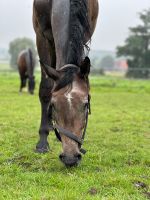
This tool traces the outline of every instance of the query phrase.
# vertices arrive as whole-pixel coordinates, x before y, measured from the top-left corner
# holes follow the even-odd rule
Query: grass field
[[[38,96],[39,74],[36,76],[37,84],[35,95],[31,96],[26,93],[18,94],[19,84],[18,74],[14,73],[10,74],[4,73],[0,75],[0,200],[95,200],[145,200],[150,198],[150,190],[149,186],[150,182],[150,82],[148,81],[118,79],[114,78],[91,77],[92,110],[84,146],[87,151],[80,165],[76,168],[66,169],[57,157],[61,151],[61,145],[57,141],[53,133],[50,134],[49,139],[51,150],[48,154],[40,155],[33,152],[38,138],[38,131],[40,120],[40,106]]]

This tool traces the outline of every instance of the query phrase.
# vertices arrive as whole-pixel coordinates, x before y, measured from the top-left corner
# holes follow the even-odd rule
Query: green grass
[[[4,62],[0,61],[0,72],[2,72],[3,70],[3,72],[7,70],[8,71],[12,70],[9,64],[9,61],[2,61]]]
[[[48,154],[41,155],[33,152],[38,138],[38,131],[40,120],[40,106],[38,96],[39,74],[36,76],[37,84],[35,95],[31,96],[26,93],[18,94],[19,84],[19,79],[17,73],[4,73],[0,75],[0,200],[69,200],[144,200],[148,198],[150,178],[150,159],[149,141],[150,137],[150,82],[146,81],[96,77],[91,77],[92,113],[89,120],[89,124],[85,141],[84,148],[88,151],[78,168],[66,169],[57,157],[61,151],[61,144],[58,143],[53,133],[50,134],[49,139],[51,150]],[[142,182],[144,186],[137,184]]]

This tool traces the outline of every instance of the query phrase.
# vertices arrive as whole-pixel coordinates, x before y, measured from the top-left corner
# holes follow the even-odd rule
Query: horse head
[[[49,78],[53,79],[54,85],[52,92],[51,104],[53,117],[53,122],[59,133],[62,144],[63,151],[59,156],[61,161],[67,166],[73,166],[78,164],[81,159],[81,154],[80,150],[81,146],[81,141],[83,137],[83,131],[86,125],[86,120],[88,112],[89,96],[89,86],[88,77],[90,70],[90,60],[87,56],[83,62],[82,62],[80,66],[77,66],[69,64],[64,66],[58,70],[55,69],[43,64],[42,65],[45,71]]]

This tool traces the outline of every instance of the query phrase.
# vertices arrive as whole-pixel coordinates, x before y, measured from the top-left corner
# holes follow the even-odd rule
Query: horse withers
[[[90,105],[89,90],[90,90],[88,77],[90,70],[90,59],[85,56],[85,49],[89,50],[87,43],[90,41],[95,28],[98,14],[98,0],[48,0],[34,0],[33,11],[33,23],[36,34],[36,41],[41,67],[41,80],[39,94],[41,105],[41,123],[39,131],[40,139],[36,146],[37,152],[43,153],[49,151],[49,145],[47,139],[50,130],[55,130],[56,135],[62,143],[63,152],[59,156],[61,161],[67,166],[74,166],[78,164],[81,159],[81,154],[86,152],[81,148],[86,130],[88,118],[88,113],[90,109]]]
[[[30,48],[22,51],[21,51],[18,57],[17,64],[18,65],[18,69],[20,77],[20,90],[18,91],[22,92],[22,90],[25,86],[26,88],[27,81],[28,79],[28,91],[30,94],[34,94],[35,84],[34,70],[35,66],[35,57],[31,49]]]

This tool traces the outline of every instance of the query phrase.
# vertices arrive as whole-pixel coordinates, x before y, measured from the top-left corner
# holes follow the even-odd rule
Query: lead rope
[[[90,113],[91,115],[91,109],[90,102],[90,98],[91,98],[89,94],[88,96],[88,105],[87,109],[86,118],[85,126],[82,137],[82,141],[84,141],[87,128],[88,122],[88,117]],[[83,154],[87,153],[86,152],[86,150],[82,149],[80,144],[80,152]]]

